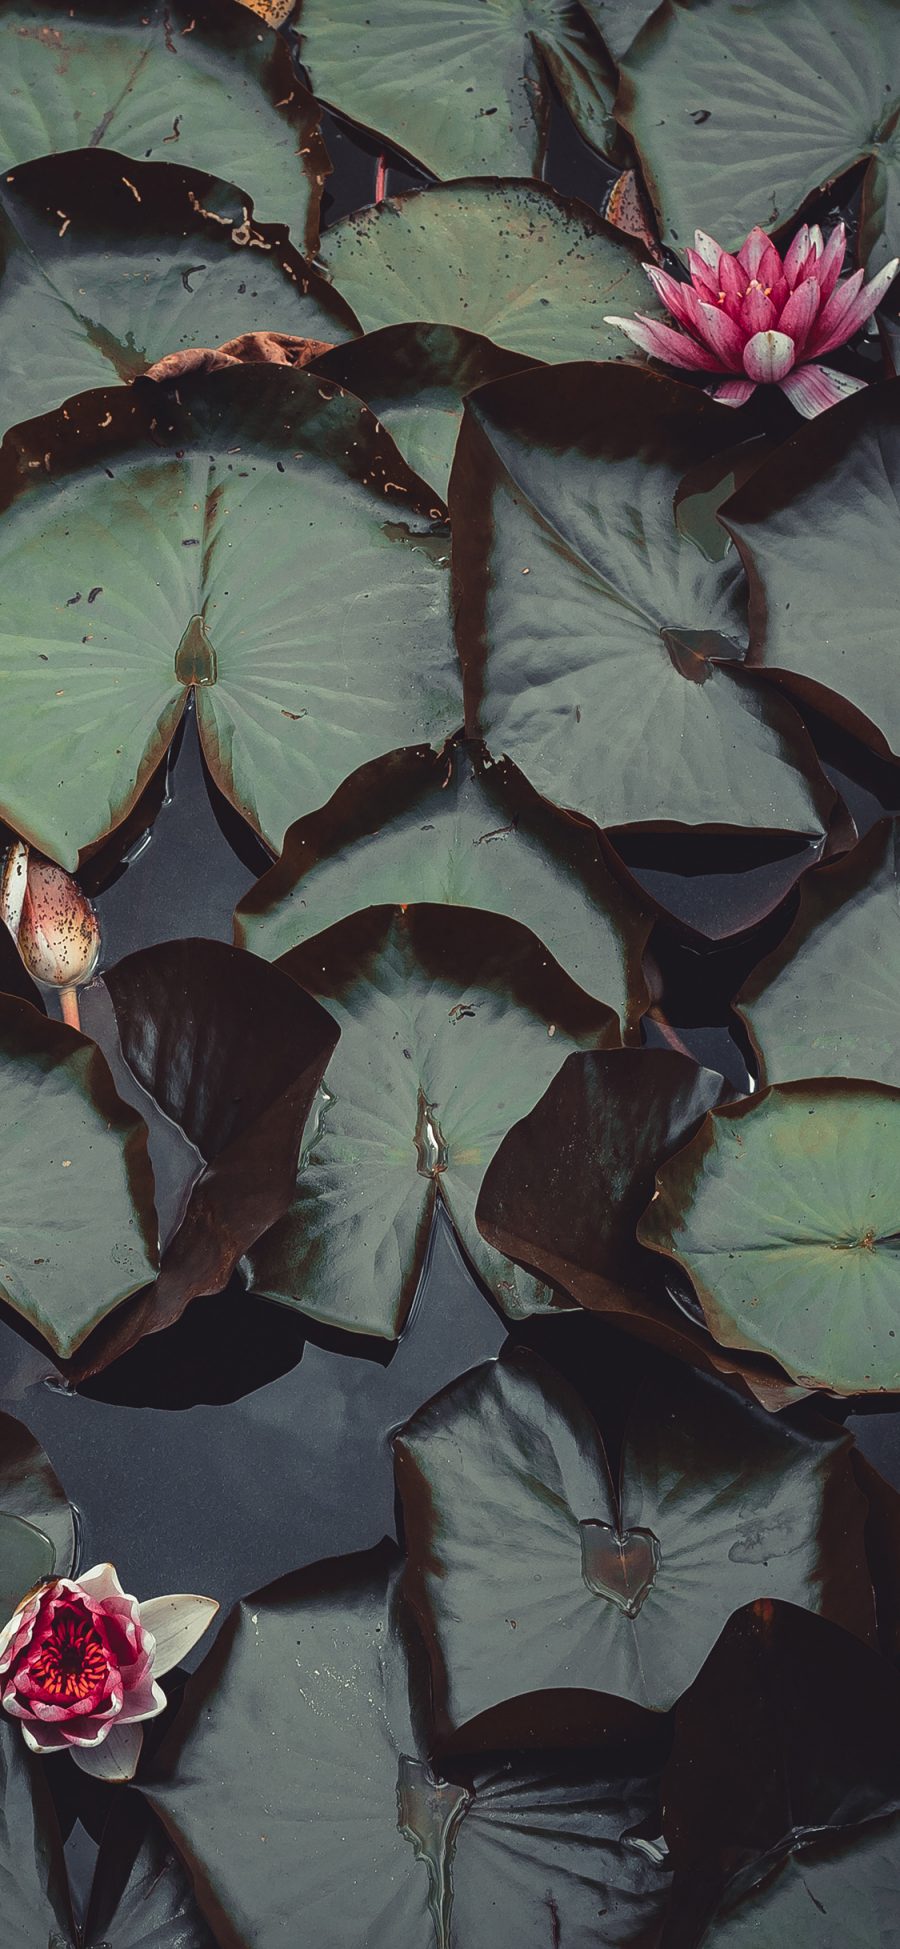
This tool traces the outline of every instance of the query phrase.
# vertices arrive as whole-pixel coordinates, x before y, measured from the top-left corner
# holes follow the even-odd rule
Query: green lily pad
[[[0,1066],[3,1082],[0,1122],[0,1170],[4,1213],[0,1243],[0,1296],[65,1358],[73,1353],[101,1318],[154,1278],[158,1262],[155,1213],[144,1122],[119,1100],[103,1058],[93,1044],[64,1025],[48,1020],[26,1003],[0,997]]]
[[[621,60],[640,30],[655,11],[656,0],[580,0],[584,10],[593,22],[610,52],[617,61]]]
[[[900,1137],[900,1090],[866,1082],[813,1080],[780,1085],[709,1115],[695,1138],[658,1171],[656,1196],[638,1226],[641,1242],[672,1257],[688,1271],[712,1334],[724,1345],[769,1353],[802,1385],[846,1395],[900,1390],[900,1194],[893,1162]]]
[[[900,403],[893,382],[864,391],[803,428],[730,499],[722,516],[742,552],[750,583],[751,660],[885,755],[900,754],[900,687],[897,682],[896,616],[900,595],[900,518]]]
[[[476,1229],[474,1208],[484,1171],[509,1125],[530,1109],[571,1050],[618,1041],[618,1024],[611,1010],[578,988],[524,926],[498,915],[427,905],[407,908],[369,908],[287,954],[279,965],[322,1002],[341,1027],[341,1039],[325,1074],[316,1127],[306,1139],[293,1208],[249,1254],[254,1289],[337,1327],[392,1339],[402,1330],[417,1287],[435,1207],[440,1196],[475,1269],[506,1314],[517,1318],[558,1304],[552,1291],[491,1250]]]
[[[264,959],[273,960],[366,905],[431,902],[501,914],[529,926],[572,980],[616,1011],[627,1040],[638,1040],[640,1019],[650,1000],[641,963],[651,928],[651,914],[628,896],[610,868],[603,840],[588,828],[561,817],[537,798],[510,764],[493,764],[478,748],[462,745],[443,756],[424,752],[350,781],[323,812],[299,823],[289,834],[282,858],[247,894],[236,912],[236,939]]]
[[[0,163],[6,169],[52,152],[102,147],[117,152],[128,177],[127,159],[173,162],[220,176],[224,164],[252,197],[257,220],[289,222],[301,249],[315,250],[322,185],[330,165],[319,129],[319,107],[295,77],[287,45],[233,0],[85,0],[74,10],[63,0],[5,0],[0,10],[0,64],[5,82],[0,106]]]
[[[431,1764],[420,1648],[397,1594],[398,1553],[384,1545],[364,1556],[318,1564],[258,1593],[238,1607],[188,1689],[177,1723],[162,1748],[145,1791],[188,1860],[214,1916],[225,1920],[229,1940],[276,1949],[299,1914],[319,1949],[494,1949],[499,1928],[522,1949],[546,1949],[549,1921],[572,1949],[658,1949],[671,1881],[659,1850],[630,1838],[644,1822],[659,1818],[651,1783],[639,1777],[607,1778],[597,1757],[569,1765],[564,1756],[474,1763],[463,1783]]]
[[[666,241],[683,253],[697,226],[714,235],[723,248],[737,247],[755,224],[769,230],[788,224],[809,197],[861,160],[868,159],[863,191],[862,254],[875,270],[900,248],[900,146],[894,90],[900,56],[900,17],[891,0],[757,0],[736,10],[730,0],[667,0],[627,53],[617,110],[636,143]]]
[[[801,1433],[707,1379],[684,1372],[674,1395],[669,1375],[643,1383],[630,1415],[615,1489],[600,1432],[574,1388],[532,1356],[517,1350],[466,1375],[413,1416],[394,1440],[408,1554],[405,1586],[429,1645],[439,1727],[456,1731],[508,1701],[563,1689],[610,1694],[658,1712],[668,1710],[693,1681],[731,1614],[759,1598],[780,1598],[871,1636],[873,1609],[864,1553],[865,1499],[854,1482],[849,1438],[823,1422]]]
[[[546,143],[552,80],[584,137],[601,151],[617,138],[611,110],[616,83],[608,55],[585,15],[569,0],[498,0],[489,9],[478,0],[398,0],[388,9],[372,10],[367,0],[303,0],[295,23],[300,33],[300,55],[315,94],[333,108],[420,163],[431,174],[442,179],[489,174],[539,176]]]
[[[125,816],[169,743],[192,688],[205,756],[218,785],[277,852],[290,822],[326,801],[348,774],[378,755],[428,739],[440,745],[459,723],[458,675],[450,639],[447,570],[434,544],[434,518],[443,515],[365,406],[304,371],[246,366],[181,378],[176,387],[91,393],[7,438],[0,475],[0,570],[4,581],[0,671],[15,688],[17,708],[0,729],[3,816],[65,867]]]
[[[76,1563],[77,1547],[74,1513],[45,1454],[26,1427],[9,1415],[0,1414],[0,1623],[5,1622],[23,1595],[37,1584],[53,1576],[71,1576]]]
[[[758,1949],[758,1945],[790,1943],[793,1949],[891,1949],[900,1892],[900,1819],[894,1817],[842,1833],[799,1839],[791,1853],[781,1858],[749,1892],[724,1905],[701,1938],[699,1949]]]
[[[509,755],[541,794],[603,827],[637,824],[820,834],[831,801],[805,733],[786,701],[738,666],[745,630],[743,575],[734,550],[710,549],[676,523],[672,502],[685,471],[726,446],[728,413],[692,390],[636,367],[573,364],[531,372],[481,389],[467,401],[449,498],[453,522],[455,603],[469,735],[483,735],[495,756]],[[723,499],[732,477],[727,473],[717,489]]]
[[[657,310],[637,247],[582,204],[567,201],[542,184],[506,181],[450,183],[392,198],[343,219],[326,231],[320,254],[328,271],[368,333],[395,324],[429,320],[483,336],[535,362],[628,356],[632,347],[618,328],[605,323],[604,313]]]
[[[191,347],[207,347],[260,326],[334,343],[356,332],[351,311],[292,247],[283,228],[256,224],[250,199],[232,184],[166,163],[129,163],[103,149],[33,161],[0,178],[0,315],[5,347],[0,433],[90,387],[131,380],[165,355]]]
[[[533,362],[494,346],[487,338],[449,325],[393,325],[347,344],[339,344],[315,361],[315,371],[363,398],[385,425],[410,467],[433,486],[440,497],[446,497],[465,396],[478,385],[526,367]]]
[[[735,1001],[750,1031],[767,1081],[781,1083],[822,1075],[862,1078],[900,1086],[900,890],[895,827],[882,820],[850,854],[809,873],[802,880],[798,913],[780,944],[758,964]]]

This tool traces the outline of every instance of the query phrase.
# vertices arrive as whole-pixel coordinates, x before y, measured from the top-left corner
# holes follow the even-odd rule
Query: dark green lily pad
[[[617,112],[636,143],[666,240],[683,252],[699,225],[726,248],[737,247],[756,223],[768,230],[787,224],[809,198],[861,159],[868,159],[863,191],[862,255],[876,269],[900,248],[900,160],[895,93],[900,51],[900,17],[891,0],[757,0],[736,10],[730,0],[666,0],[627,54]]]
[[[850,854],[809,873],[801,884],[799,911],[781,943],[756,967],[736,1000],[750,1031],[767,1081],[782,1083],[820,1075],[864,1078],[900,1086],[900,898],[896,832],[892,822],[881,821]]]
[[[895,1817],[841,1833],[799,1839],[793,1851],[780,1859],[747,1894],[725,1904],[701,1939],[700,1949],[756,1949],[760,1943],[790,1943],[793,1949],[892,1949],[900,1892],[900,1819]]]
[[[728,412],[690,389],[636,367],[572,364],[499,381],[468,398],[449,494],[454,533],[454,594],[469,735],[483,735],[495,756],[509,755],[541,794],[605,827],[637,824],[820,834],[831,801],[805,733],[785,700],[737,665],[745,635],[743,574],[734,550],[708,552],[676,524],[672,500],[685,471],[726,446]],[[723,499],[731,475],[717,489]]]
[[[211,345],[261,327],[328,342],[341,341],[357,330],[352,312],[291,246],[283,226],[261,226],[254,221],[251,199],[230,183],[167,163],[123,163],[121,158],[100,149],[34,161],[0,178],[0,315],[5,347],[0,433],[90,387],[133,379],[166,354]]]
[[[475,1226],[474,1208],[484,1171],[509,1125],[529,1109],[574,1047],[598,1047],[618,1040],[618,1022],[610,1009],[578,988],[523,925],[499,915],[433,905],[369,908],[292,951],[278,964],[323,1004],[341,1027],[341,1040],[327,1070],[314,1124],[304,1147],[293,1208],[249,1256],[254,1288],[333,1326],[393,1339],[403,1328],[418,1282],[437,1197],[441,1197],[472,1264],[505,1313],[516,1318],[560,1303],[547,1286],[522,1272],[487,1246]]]
[[[824,1422],[796,1431],[713,1382],[685,1372],[675,1394],[668,1375],[643,1384],[630,1416],[615,1489],[599,1430],[575,1390],[531,1355],[516,1351],[463,1377],[411,1418],[394,1441],[408,1552],[406,1587],[429,1645],[440,1724],[458,1730],[507,1701],[563,1689],[604,1692],[659,1712],[669,1709],[695,1678],[730,1614],[760,1597],[776,1598],[825,1614],[862,1635],[871,1635],[873,1610],[864,1552],[865,1502],[852,1475],[850,1439]]]
[[[292,820],[322,804],[352,770],[389,750],[430,740],[440,745],[459,723],[458,675],[450,637],[447,571],[434,545],[434,518],[443,515],[364,405],[305,372],[272,366],[240,367],[182,378],[169,392],[157,386],[82,395],[66,408],[7,437],[0,473],[0,570],[4,583],[0,671],[15,687],[18,708],[0,731],[3,813],[14,827],[66,867],[126,815],[169,742],[192,688],[205,755],[217,784],[277,851]],[[82,701],[86,686],[94,702],[87,718]]]
[[[102,1055],[88,1039],[38,1013],[29,1004],[0,997],[0,1069],[3,1078],[0,1146],[3,1216],[0,1244],[0,1296],[66,1358],[105,1315],[154,1277],[158,1261],[152,1177],[147,1157],[145,1123],[118,1098]]]
[[[801,429],[729,502],[722,516],[740,548],[750,579],[751,660],[885,755],[900,754],[900,687],[897,682],[896,616],[900,595],[900,528],[900,400],[893,382],[866,390]]]
[[[636,246],[581,203],[569,202],[539,183],[478,181],[445,184],[392,198],[347,217],[327,231],[320,251],[327,269],[368,333],[394,324],[432,321],[481,335],[535,363],[590,358],[610,359],[630,354],[630,343],[617,327],[606,325],[604,313],[657,309]]]
[[[192,1867],[212,1919],[224,1923],[224,1940],[277,1949],[298,1916],[321,1949],[495,1949],[499,1928],[522,1949],[545,1949],[551,1925],[572,1949],[657,1949],[670,1881],[659,1851],[631,1838],[644,1821],[657,1816],[651,1784],[639,1778],[605,1778],[599,1757],[571,1766],[564,1756],[474,1764],[463,1783],[430,1765],[421,1651],[397,1595],[398,1558],[390,1545],[362,1556],[316,1565],[255,1594],[235,1611],[189,1688],[178,1720],[161,1751],[146,1792]]]
[[[552,79],[583,136],[601,151],[617,138],[611,110],[616,80],[608,55],[585,15],[571,0],[534,0],[526,11],[517,0],[499,0],[488,9],[478,0],[400,0],[388,9],[371,10],[367,0],[303,0],[295,23],[300,33],[300,56],[318,98],[417,161],[431,174],[442,179],[492,174],[539,177],[546,144]]]
[[[236,939],[270,961],[366,905],[432,902],[502,914],[529,926],[571,978],[616,1011],[627,1040],[638,1040],[640,1018],[651,1000],[641,965],[652,920],[612,874],[604,842],[596,833],[559,815],[537,798],[510,764],[494,764],[475,747],[462,745],[443,755],[416,753],[350,781],[323,812],[293,827],[280,860],[251,890],[236,911]]]
[[[580,0],[583,8],[595,25],[605,44],[616,60],[620,61],[640,30],[655,11],[655,0]]]
[[[446,498],[465,395],[478,385],[526,367],[534,362],[496,347],[483,336],[447,325],[393,325],[347,344],[341,344],[315,361],[315,371],[364,399],[387,428],[409,466]]]
[[[656,1194],[638,1228],[641,1242],[675,1259],[689,1273],[711,1332],[723,1345],[766,1352],[802,1385],[843,1395],[900,1390],[900,1194],[894,1162],[900,1137],[900,1089],[842,1079],[782,1084],[709,1115],[697,1135],[658,1172]]]
[[[294,75],[287,45],[233,0],[82,0],[76,10],[63,0],[5,0],[0,10],[0,67],[5,82],[0,107],[0,163],[6,169],[52,152],[102,147],[117,152],[128,178],[127,159],[173,162],[219,176],[224,166],[252,197],[257,220],[288,222],[300,247],[311,252],[317,244],[320,195],[329,164],[319,128],[319,107]]]
[[[72,1575],[78,1554],[73,1510],[43,1450],[24,1425],[8,1415],[0,1414],[0,1622],[5,1622],[23,1595],[37,1584],[53,1576]]]

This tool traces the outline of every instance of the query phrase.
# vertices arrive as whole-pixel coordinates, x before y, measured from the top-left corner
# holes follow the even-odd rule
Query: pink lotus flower
[[[0,1705],[21,1722],[26,1744],[38,1754],[68,1751],[83,1770],[107,1781],[125,1782],[135,1773],[143,1739],[142,1723],[163,1712],[167,1699],[156,1680],[176,1665],[208,1627],[219,1606],[213,1599],[190,1595],[160,1597],[141,1604],[123,1591],[112,1565],[100,1563],[77,1580],[58,1579],[27,1595],[0,1634]]]
[[[736,256],[722,249],[702,231],[695,232],[695,249],[687,252],[691,281],[681,282],[649,263],[644,266],[660,299],[683,330],[641,315],[633,319],[606,318],[651,356],[682,368],[720,374],[724,383],[707,388],[713,398],[733,407],[744,405],[759,384],[777,384],[802,416],[810,419],[842,398],[863,388],[865,383],[817,362],[822,355],[845,343],[873,313],[893,281],[900,259],[894,258],[865,286],[862,268],[838,284],[846,250],[845,228],[839,223],[825,244],[819,226],[802,226],[783,257],[760,227],[753,229]]]

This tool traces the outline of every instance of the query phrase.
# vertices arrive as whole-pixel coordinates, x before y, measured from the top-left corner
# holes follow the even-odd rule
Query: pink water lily
[[[845,225],[839,224],[825,242],[819,225],[801,226],[783,258],[762,228],[754,228],[736,255],[724,250],[704,231],[695,232],[695,249],[687,251],[691,282],[682,282],[652,264],[644,265],[657,294],[682,330],[646,316],[606,318],[649,355],[681,368],[721,375],[721,382],[706,389],[720,402],[735,407],[745,404],[759,384],[777,384],[802,416],[810,419],[866,384],[817,361],[847,341],[873,313],[894,280],[900,259],[894,258],[866,285],[862,268],[838,283],[846,252]]]
[[[104,1562],[74,1579],[59,1578],[27,1594],[0,1634],[0,1705],[21,1723],[26,1744],[37,1754],[68,1751],[81,1769],[107,1781],[124,1782],[133,1776],[142,1747],[143,1723],[164,1711],[167,1699],[157,1680],[178,1663],[208,1628],[219,1607],[214,1599],[186,1594],[160,1597],[141,1603],[123,1591],[113,1566]]]

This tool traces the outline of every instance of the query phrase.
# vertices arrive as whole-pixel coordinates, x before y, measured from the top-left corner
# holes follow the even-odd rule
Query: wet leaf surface
[[[257,220],[288,222],[298,247],[311,251],[316,246],[321,187],[330,164],[319,131],[319,108],[293,74],[287,46],[231,0],[115,0],[83,0],[74,11],[62,0],[6,0],[0,12],[0,41],[5,87],[0,109],[0,155],[6,168],[54,152],[102,147],[117,152],[127,179],[128,160],[172,162],[220,176],[224,166],[253,199]]]
[[[761,0],[736,12],[728,0],[712,0],[700,7],[668,0],[627,54],[619,113],[637,145],[666,240],[683,254],[699,225],[725,248],[737,247],[755,224],[771,230],[787,224],[810,196],[862,159],[868,159],[863,192],[862,255],[875,271],[900,245],[900,155],[894,94],[900,46],[900,21],[890,0]]]
[[[900,593],[897,490],[900,479],[900,405],[892,384],[872,388],[828,412],[795,435],[731,500],[723,515],[743,554],[750,581],[751,659],[885,756],[900,753],[900,717],[896,679],[896,611]]]
[[[0,178],[0,320],[5,350],[0,430],[45,412],[85,389],[133,379],[166,354],[222,341],[259,326],[336,342],[356,330],[352,314],[291,245],[283,225],[261,227],[254,219],[250,198],[230,183],[168,163],[124,163],[120,157],[99,149],[30,162]]]
[[[603,317],[611,309],[628,315],[636,306],[653,312],[656,300],[641,267],[642,252],[581,203],[568,201],[538,183],[477,181],[441,185],[390,199],[345,218],[325,233],[321,255],[334,282],[369,333],[390,325],[428,320],[479,334],[533,362],[622,357],[630,353],[629,340]]]
[[[141,1092],[187,1139],[182,1178],[172,1197],[160,1275],[150,1290],[90,1342],[80,1357],[79,1372],[94,1372],[135,1344],[142,1335],[172,1325],[193,1298],[222,1291],[247,1249],[290,1207],[304,1126],[339,1034],[329,1014],[278,970],[218,942],[184,941],[162,944],[126,958],[104,976],[122,1056]]]
[[[811,1076],[847,1076],[900,1085],[900,984],[897,949],[900,938],[900,911],[894,823],[882,820],[848,856],[809,873],[801,886],[799,911],[781,943],[758,965],[736,999],[751,1032],[768,1082],[788,1082]]]
[[[637,1039],[639,1019],[650,1001],[641,963],[651,924],[649,912],[615,879],[603,841],[587,828],[557,814],[536,797],[511,765],[493,765],[477,747],[462,745],[445,754],[421,753],[373,769],[342,789],[326,810],[291,829],[281,860],[253,888],[236,911],[236,939],[271,961],[361,908],[379,904],[439,903],[500,914],[528,925],[570,977],[617,1012],[625,1039]]]
[[[697,826],[815,835],[828,815],[828,797],[806,736],[786,702],[736,665],[746,635],[744,578],[733,550],[711,557],[676,525],[672,501],[684,472],[733,438],[728,414],[689,389],[636,368],[575,364],[486,386],[468,401],[449,496],[454,528],[454,593],[469,735],[483,735],[495,755],[508,754],[540,793],[605,827],[631,824]]]
[[[615,1488],[599,1429],[576,1391],[535,1357],[515,1351],[465,1377],[413,1417],[394,1441],[409,1560],[406,1587],[430,1647],[439,1722],[460,1729],[506,1702],[535,1692],[602,1691],[656,1711],[668,1710],[693,1681],[731,1613],[764,1596],[826,1614],[866,1636],[873,1620],[863,1544],[865,1505],[854,1481],[846,1437],[811,1419],[802,1430],[777,1420],[710,1381],[685,1374],[673,1399],[663,1378],[645,1381],[632,1408]]]
[[[295,22],[300,34],[300,56],[316,94],[340,113],[408,155],[439,179],[486,174],[538,176],[547,135],[552,80],[583,136],[602,151],[616,137],[612,111],[614,72],[602,44],[580,9],[568,0],[534,0],[526,11],[516,0],[501,0],[489,10],[474,0],[398,0],[388,13],[367,14],[365,0],[304,0]]]
[[[525,1949],[542,1949],[552,1938],[585,1949],[591,1944],[656,1949],[666,1905],[669,1878],[655,1851],[630,1837],[654,1812],[653,1782],[605,1773],[601,1756],[580,1765],[552,1752],[541,1759],[478,1760],[447,1779],[429,1754],[421,1648],[397,1596],[397,1553],[387,1545],[366,1555],[321,1564],[256,1594],[237,1610],[188,1690],[185,1706],[159,1757],[148,1794],[196,1872],[210,1915],[224,1921],[226,1942],[268,1949],[283,1942],[289,1919],[301,1912],[322,1949],[368,1949],[493,1949],[500,1928]],[[222,1791],[222,1779],[234,1778],[240,1752],[240,1791]]]
[[[64,1357],[73,1353],[98,1322],[153,1277],[157,1266],[156,1217],[144,1122],[119,1099],[103,1056],[84,1036],[37,1013],[29,1004],[0,996],[0,1067],[3,1077],[0,1148],[4,1217],[0,1261],[0,1295]]]
[[[286,955],[279,965],[318,998],[341,1027],[341,1040],[328,1069],[307,1140],[292,1211],[251,1253],[253,1287],[331,1325],[390,1339],[402,1331],[417,1284],[435,1204],[440,1198],[475,1269],[505,1313],[513,1319],[557,1304],[549,1288],[518,1270],[486,1246],[475,1225],[474,1208],[484,1171],[507,1128],[530,1108],[573,1047],[595,1047],[618,1040],[618,1024],[610,1009],[578,988],[523,925],[496,915],[426,905],[407,908],[372,907]]]
[[[173,389],[93,393],[11,437],[0,472],[0,559],[5,580],[0,666],[16,684],[19,711],[0,736],[4,807],[11,822],[65,866],[125,816],[173,735],[189,693],[194,691],[203,750],[217,784],[276,850],[291,820],[326,800],[352,770],[388,750],[428,740],[441,744],[459,723],[458,680],[449,633],[447,573],[430,544],[442,512],[365,407],[304,372],[266,365],[188,376]],[[400,547],[394,530],[401,525],[423,547]],[[80,697],[86,685],[94,703],[86,720]],[[39,767],[30,758],[36,736],[43,754]]]
[[[47,1457],[24,1425],[10,1415],[0,1414],[0,1618],[4,1623],[26,1592],[49,1576],[70,1576],[76,1566],[77,1546],[74,1512]]]
[[[710,1115],[694,1138],[658,1171],[656,1195],[638,1227],[640,1240],[675,1259],[689,1273],[711,1332],[723,1345],[768,1353],[804,1386],[824,1388],[841,1395],[897,1390],[900,1385],[900,1355],[895,1324],[900,1283],[900,1201],[892,1161],[900,1134],[900,1091],[878,1084],[837,1079],[780,1085]]]

